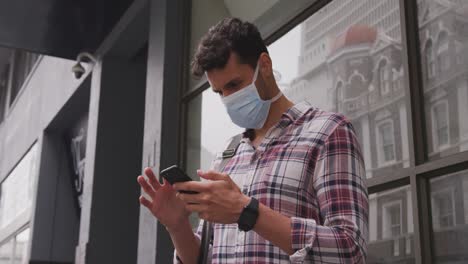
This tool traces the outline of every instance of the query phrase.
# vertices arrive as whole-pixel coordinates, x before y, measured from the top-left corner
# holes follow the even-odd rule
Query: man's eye
[[[236,89],[238,87],[239,83],[237,81],[236,83],[232,83],[227,86],[226,88],[230,89],[231,90]]]

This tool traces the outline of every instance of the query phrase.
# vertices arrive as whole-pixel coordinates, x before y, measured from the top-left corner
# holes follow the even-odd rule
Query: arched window
[[[387,163],[395,161],[396,157],[395,152],[395,144],[394,127],[393,122],[390,118],[385,121],[381,122],[377,126],[377,137],[379,149],[378,154],[378,158],[379,164],[383,165]]]
[[[386,95],[390,91],[389,68],[388,66],[387,68],[387,60],[383,59],[379,64],[378,73],[379,87],[382,95]]]
[[[450,65],[449,49],[449,45],[448,36],[446,32],[441,32],[439,36],[437,50],[437,61],[438,67],[441,72],[447,71],[449,69]]]
[[[444,100],[433,105],[432,110],[432,118],[433,140],[434,148],[439,149],[448,146],[449,142],[449,122],[448,101]]]
[[[427,78],[433,78],[435,75],[435,60],[434,56],[433,47],[432,41],[429,40],[426,45],[425,50],[425,55],[427,70]]]
[[[351,77],[351,78],[349,87],[347,87],[346,92],[346,98],[353,98],[359,96],[364,90],[365,92],[364,81],[362,75],[358,74],[356,74]]]

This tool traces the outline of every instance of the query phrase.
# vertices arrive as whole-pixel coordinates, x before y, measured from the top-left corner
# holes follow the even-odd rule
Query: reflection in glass
[[[209,88],[189,103],[188,110],[189,115],[188,124],[187,143],[188,147],[187,152],[187,172],[192,177],[196,176],[196,169],[207,170],[211,168],[211,163],[219,152],[222,152],[229,142],[229,138],[244,131],[243,129],[237,126],[232,123],[218,94],[216,94]]]
[[[197,169],[207,170],[211,168],[211,164],[217,155],[225,149],[222,148],[227,147],[229,138],[244,131],[232,123],[222,103],[218,94],[216,94],[209,88],[199,95],[188,104],[187,137],[186,164],[186,171],[193,179],[198,179],[196,172]],[[197,227],[198,219],[196,214],[192,214],[190,220],[193,227]]]
[[[31,229],[27,228],[16,236],[14,257],[13,264],[18,264],[27,263],[25,262],[27,255],[27,247],[29,240],[30,234],[30,230]]]
[[[466,29],[468,25],[468,1],[458,1],[418,0],[419,34],[422,56],[422,64],[424,71],[424,101],[426,118],[429,158],[433,159],[468,150],[468,123],[466,119],[468,113],[468,33]]]
[[[277,81],[287,97],[296,102],[307,100],[314,106],[324,110],[342,113],[350,119],[358,135],[364,155],[368,178],[391,173],[396,169],[409,166],[408,122],[407,116],[405,79],[407,75],[402,64],[403,54],[401,39],[399,2],[382,0],[374,1],[356,0],[358,1],[345,0],[347,1],[333,1],[268,47],[276,73]]]
[[[290,31],[268,47],[273,63],[275,77],[279,86],[287,97],[296,102],[307,100],[314,106],[324,110],[341,112],[351,120],[360,140],[365,160],[367,177],[376,177],[391,173],[396,169],[409,166],[409,142],[408,135],[405,79],[407,75],[403,66],[403,51],[401,40],[399,1],[377,0],[379,1],[347,0],[345,1],[333,1]],[[187,153],[189,170],[194,172],[197,167],[208,167],[204,153],[210,153],[211,158],[216,151],[221,151],[227,139],[240,131],[233,128],[219,99],[213,97],[208,90],[190,103],[189,110],[188,148]],[[216,122],[223,122],[223,126],[216,126]],[[201,112],[202,108],[211,110]],[[204,144],[210,144],[209,149]],[[202,154],[193,155],[197,152]]]
[[[463,171],[435,178],[430,181],[431,208],[433,236],[433,251],[434,263],[465,263],[468,259],[468,243],[465,242],[468,240],[468,170]]]
[[[36,173],[37,145],[34,145],[18,164],[1,184],[0,187],[0,228],[3,228],[13,221],[16,217],[30,208],[32,202],[34,177],[32,176]]]
[[[12,257],[13,253],[13,247],[14,241],[15,240],[11,239],[7,242],[2,244],[0,244],[0,264],[11,264]]]
[[[403,187],[369,195],[369,217],[370,239],[368,246],[368,263],[415,263],[413,246],[414,236],[412,201],[411,194],[409,186]]]

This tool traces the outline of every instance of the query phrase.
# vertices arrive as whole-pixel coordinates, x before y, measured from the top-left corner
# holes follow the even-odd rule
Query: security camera
[[[83,66],[82,66],[80,62],[79,62],[72,67],[72,71],[76,79],[80,79],[85,72],[86,71]]]
[[[79,53],[76,60],[77,60],[77,63],[72,67],[72,71],[76,79],[80,79],[86,71],[84,67],[81,64],[81,62],[90,62],[92,66],[97,62],[97,59],[91,54],[87,52],[82,52],[80,53]]]

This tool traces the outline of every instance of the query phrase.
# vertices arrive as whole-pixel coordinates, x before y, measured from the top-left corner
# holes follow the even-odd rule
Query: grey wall
[[[39,62],[31,76],[26,82],[16,101],[10,109],[8,116],[0,125],[0,181],[3,180],[29,148],[35,140],[39,138],[43,131],[80,84],[84,77],[80,80],[76,80],[71,73],[71,68],[74,62],[73,61],[50,57],[43,57]]]
[[[79,244],[75,259],[75,263],[133,263],[137,257],[139,206],[138,200],[140,189],[135,179],[141,172],[141,160],[142,156],[146,66],[146,55],[143,60],[129,61],[105,56],[95,67],[91,84],[91,92],[86,153],[85,177],[83,193],[83,203],[81,215]]]
[[[36,165],[39,169],[33,179],[37,184],[38,190],[33,196],[31,219],[23,219],[19,225],[29,224],[31,231],[30,257],[32,262],[43,261],[50,263],[58,262],[64,263],[73,261],[75,247],[78,235],[78,214],[74,207],[73,193],[64,146],[60,132],[45,134],[45,129],[49,127],[67,105],[71,97],[79,92],[86,94],[86,88],[89,95],[89,80],[82,85],[81,84],[88,73],[83,76],[81,80],[76,80],[71,72],[73,61],[44,56],[40,59],[25,83],[16,100],[9,110],[8,116],[0,126],[0,180],[4,179],[28,150],[33,143],[37,141],[39,145]],[[89,104],[89,99],[79,102],[87,111]],[[7,234],[17,230],[2,230]]]

